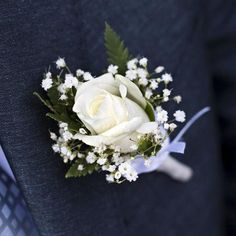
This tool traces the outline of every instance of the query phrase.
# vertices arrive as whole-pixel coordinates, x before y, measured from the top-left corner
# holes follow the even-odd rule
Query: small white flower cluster
[[[185,118],[186,116],[184,111],[177,110],[173,115],[174,117],[175,118],[170,121],[169,120],[169,116],[167,111],[165,110],[160,106],[156,107],[156,120],[159,124],[163,126],[165,130],[170,130],[171,132],[175,130],[177,127],[177,125],[173,122],[176,121],[181,123],[185,122]]]
[[[78,79],[74,76],[72,75],[74,74],[68,73],[70,74],[65,74],[65,78],[64,83],[60,83],[57,88],[61,95],[59,99],[61,100],[65,100],[68,99],[67,93],[73,88],[71,87],[73,87],[77,88],[79,84],[79,83]]]
[[[78,153],[77,151],[73,151],[70,145],[70,141],[73,140],[73,135],[68,129],[68,124],[63,122],[60,122],[59,125],[59,136],[52,132],[50,132],[50,138],[56,143],[52,145],[52,148],[55,153],[59,153],[63,159],[64,163],[66,163],[70,160],[71,161],[75,159]]]
[[[132,167],[130,164],[130,160],[131,158],[129,155],[121,153],[119,147],[115,146],[117,147],[111,147],[111,148],[113,151],[112,157],[110,161],[110,162],[103,166],[102,167],[103,170],[110,172],[110,173],[106,175],[106,178],[108,182],[113,182],[120,183],[124,181],[124,180],[128,180],[129,182],[136,181],[138,177],[137,173]]]
[[[108,174],[106,174],[106,178],[108,182],[113,182],[120,183],[124,181],[124,180],[128,180],[130,182],[135,181],[138,177],[137,173],[136,172],[132,167],[129,162],[130,158],[131,157],[126,154],[120,153],[120,148],[117,146],[109,146],[101,145],[100,147],[96,147],[93,151],[89,152],[86,158],[87,163],[91,164],[96,162],[100,167],[102,170],[108,172]],[[113,154],[108,154],[108,153],[112,153]]]
[[[127,62],[127,66],[126,77],[136,84],[140,89],[143,93],[146,99],[151,103],[154,108],[156,112],[156,121],[165,129],[171,131],[171,132],[175,130],[177,126],[173,121],[181,122],[185,122],[185,115],[184,111],[177,110],[173,115],[175,120],[169,121],[169,116],[168,112],[161,107],[161,103],[164,103],[170,101],[175,101],[178,105],[182,101],[182,97],[179,95],[172,97],[172,90],[168,88],[169,84],[174,81],[171,74],[165,72],[165,67],[161,66],[156,67],[154,75],[148,72],[148,59],[144,57],[140,59],[134,58]]]
[[[130,164],[130,162],[128,161],[124,162],[123,162],[117,166],[113,165],[110,165],[110,168],[107,169],[112,171],[111,172],[111,173],[106,175],[106,178],[108,182],[115,182],[120,183],[125,180],[128,180],[129,182],[136,181],[138,177],[138,175],[137,173]],[[123,181],[122,179],[123,176]]]
[[[58,69],[62,69],[62,68],[66,67],[66,63],[64,59],[65,58],[61,58],[59,57],[56,62],[56,66]]]
[[[114,75],[118,73],[118,66],[114,65],[113,65],[112,64],[108,66],[107,71],[109,73],[113,74]]]
[[[66,94],[71,91],[72,87],[76,88],[83,82],[85,82],[94,79],[90,72],[86,72],[80,69],[76,69],[76,76],[73,75],[70,71],[66,63],[64,58],[59,57],[57,61],[55,62],[56,66],[56,68],[61,70],[66,69],[66,72],[64,76],[64,83],[61,79],[62,74],[58,75],[58,80],[55,81],[53,80],[51,72],[47,72],[44,79],[42,81],[41,85],[44,90],[47,91],[55,84],[57,86],[57,90],[60,92],[60,96],[59,100],[64,101],[68,99],[68,95]],[[113,70],[111,67],[111,71],[114,71],[114,68],[118,68],[117,66],[113,66]]]
[[[94,78],[91,74],[90,72],[86,72],[81,69],[77,69],[76,71],[76,75],[80,82],[84,82],[89,81],[94,79]]]
[[[43,79],[41,84],[42,88],[46,91],[52,87],[53,83],[52,76],[51,72],[47,72],[44,79]]]
[[[165,67],[161,66],[156,67],[155,72],[154,74],[150,74],[148,71],[148,59],[144,57],[140,59],[134,58],[129,61],[128,60],[127,66],[126,77],[135,83],[142,90],[144,95],[146,99],[150,100],[155,103],[157,101],[159,101],[166,102],[170,100],[171,90],[167,89],[167,85],[174,80],[173,79],[171,75],[172,74],[164,73]],[[164,89],[163,89],[161,94],[157,94],[156,92],[162,82],[164,85]],[[178,103],[182,102],[181,101],[181,96],[176,96],[172,99]]]
[[[147,58],[142,58],[139,60],[136,58],[135,58],[131,60],[127,63],[127,68],[128,70],[126,72],[126,77],[132,81],[136,82],[138,85],[143,86],[147,86],[148,84],[148,77],[149,75],[147,69],[147,62],[148,62]]]

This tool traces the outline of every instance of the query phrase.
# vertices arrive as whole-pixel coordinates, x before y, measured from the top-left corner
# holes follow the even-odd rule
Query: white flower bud
[[[64,58],[60,58],[60,56],[56,62],[56,65],[58,69],[66,67],[66,64]]]

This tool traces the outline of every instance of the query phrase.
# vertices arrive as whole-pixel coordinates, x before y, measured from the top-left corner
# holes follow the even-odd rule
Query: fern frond
[[[109,24],[105,23],[105,30],[104,35],[106,51],[108,59],[108,63],[116,65],[119,67],[118,70],[119,74],[120,74],[124,75],[127,68],[127,63],[131,58],[132,57],[129,53],[128,48],[124,46],[124,41],[122,41],[119,35],[113,30]]]

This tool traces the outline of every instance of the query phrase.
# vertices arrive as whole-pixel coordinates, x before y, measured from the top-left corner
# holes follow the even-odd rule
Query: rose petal
[[[148,122],[141,125],[141,127],[136,131],[139,133],[145,134],[150,133],[157,129],[158,128],[158,124],[155,122]]]
[[[86,90],[92,88],[99,88],[104,90],[114,95],[119,95],[119,90],[114,78],[112,74],[108,73],[106,73],[101,76],[97,77],[94,79],[84,83],[78,86],[75,98],[75,102],[79,96]]]
[[[120,83],[119,88],[120,94],[123,99],[127,96],[127,87],[125,85],[121,84]]]
[[[138,103],[141,107],[145,109],[146,105],[146,101],[141,92],[139,88],[132,82],[130,80],[123,76],[118,74],[118,75],[115,76],[115,80],[116,78],[118,82],[118,84],[122,84],[126,86],[127,88],[127,96],[132,100]]]
[[[97,147],[101,145],[101,144],[110,145],[116,143],[119,145],[119,141],[124,139],[125,138],[131,139],[130,138],[130,137],[141,124],[142,123],[142,119],[140,117],[136,117],[129,121],[125,122],[122,123],[99,135],[83,135],[78,133],[74,135],[74,139],[78,139],[87,144],[88,145]],[[123,148],[122,152],[128,148],[124,147]],[[123,145],[121,146],[121,150]]]

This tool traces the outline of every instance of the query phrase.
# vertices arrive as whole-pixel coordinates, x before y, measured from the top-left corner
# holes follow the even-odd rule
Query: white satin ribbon
[[[165,173],[169,175],[175,179],[181,181],[186,181],[190,179],[192,175],[192,171],[191,168],[182,163],[181,163],[170,156],[170,153],[179,153],[184,154],[186,143],[181,141],[180,141],[183,136],[188,129],[202,116],[210,110],[210,107],[205,107],[194,115],[186,124],[177,135],[171,143],[168,137],[165,141],[161,149],[156,156],[153,156],[148,159],[149,165],[145,164],[145,160],[141,156],[137,156],[134,160],[131,161],[131,165],[135,170],[138,174],[147,173],[158,170]]]

